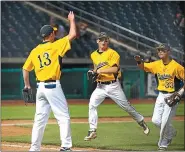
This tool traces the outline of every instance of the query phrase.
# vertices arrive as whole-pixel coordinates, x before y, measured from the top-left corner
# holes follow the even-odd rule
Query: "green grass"
[[[71,124],[72,131],[73,147],[89,147],[103,149],[108,149],[131,150],[136,150],[153,151],[157,150],[157,143],[159,136],[159,129],[155,127],[152,123],[148,123],[149,127],[150,127],[151,131],[149,136],[144,135],[142,131],[142,130],[137,123],[133,122],[126,122],[124,123],[99,123],[97,132],[98,136],[98,138],[89,142],[83,140],[87,133],[88,128],[88,124]],[[184,150],[184,122],[182,122],[174,121],[174,125],[177,130],[177,135],[174,139],[171,145],[169,146],[169,150]],[[47,125],[44,136],[43,140],[43,144],[47,144],[56,145],[60,146],[59,133],[59,129],[58,125]],[[25,136],[2,137],[2,141],[13,142],[26,142],[30,143],[31,138],[29,134]],[[24,126],[27,127],[33,127],[31,126]]]
[[[139,125],[135,122],[123,122],[121,123],[99,123],[97,132],[98,138],[89,142],[86,142],[83,140],[87,133],[89,126],[88,124],[71,124],[72,132],[73,143],[73,147],[89,147],[103,149],[108,149],[131,150],[136,150],[153,151],[157,150],[157,143],[159,136],[159,129],[157,128],[150,122],[148,124],[151,130],[151,132],[149,136],[144,135]],[[1,116],[2,120],[12,119],[33,119],[35,111],[35,106],[1,106]],[[129,116],[126,112],[120,108],[115,104],[107,105],[103,104],[98,107],[98,113],[99,117],[118,117]],[[59,129],[58,125],[47,125],[44,136],[43,140],[43,144],[47,144],[56,145],[60,146]],[[184,121],[182,122],[178,121],[174,121],[174,125],[178,132],[177,137],[173,139],[172,145],[169,146],[169,150],[184,150]],[[69,105],[70,112],[71,118],[88,118],[88,105]],[[153,112],[154,104],[136,104],[132,106],[134,106],[136,110],[145,116],[152,116]],[[29,134],[24,136],[9,136],[0,138],[2,141],[13,142],[23,142],[30,143],[31,138]],[[177,110],[177,115],[184,115],[184,104],[180,104]],[[51,112],[50,118],[55,118]],[[24,127],[32,128],[32,126],[21,126]]]
[[[35,106],[2,106],[1,109],[1,119],[4,120],[23,119],[33,119],[34,117],[35,110]],[[119,117],[128,116],[128,113],[127,113],[115,104],[108,105],[104,104],[103,104],[98,107],[98,113],[99,117]],[[87,118],[88,116],[88,105],[69,105],[70,112],[71,118]],[[136,104],[134,105],[133,105],[138,112],[145,116],[152,116],[153,112],[154,104]],[[180,104],[177,110],[177,115],[184,115],[184,104]],[[53,113],[51,113],[50,118],[54,118]]]

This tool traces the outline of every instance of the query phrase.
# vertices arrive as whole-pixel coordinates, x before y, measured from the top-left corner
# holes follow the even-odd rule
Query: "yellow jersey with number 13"
[[[180,82],[181,80],[185,80],[184,69],[184,67],[182,66],[174,60],[170,60],[172,61],[167,65],[164,65],[162,61],[163,60],[159,60],[152,62],[148,63],[144,63],[144,69],[146,72],[150,72],[154,74],[155,74],[157,82],[158,87],[156,88],[160,91],[172,92],[177,91],[180,87]]]
[[[49,42],[43,42],[43,43],[38,45],[37,47],[32,50],[23,67],[24,70],[30,71],[35,70],[35,74],[38,81],[43,81],[51,79],[54,80],[59,80],[61,75],[61,66],[59,62],[59,56],[63,57],[67,51],[71,49],[70,41],[69,40],[68,36],[65,37],[54,42],[53,43]]]

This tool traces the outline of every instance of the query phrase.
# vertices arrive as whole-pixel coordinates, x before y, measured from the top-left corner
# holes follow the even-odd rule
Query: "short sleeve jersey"
[[[104,69],[109,68],[113,66],[118,66],[119,69],[120,63],[120,57],[118,53],[114,50],[110,48],[109,48],[105,51],[100,53],[98,50],[93,51],[91,54],[91,58],[95,67],[99,65],[97,64],[103,63],[103,62],[107,64],[107,65],[100,68],[100,69]],[[109,81],[117,79],[119,77],[121,77],[121,71],[119,70],[117,74],[100,74],[97,80],[98,81]]]
[[[148,72],[155,74],[157,82],[157,89],[160,91],[172,92],[177,91],[180,87],[180,82],[185,80],[184,69],[184,67],[182,66],[174,60],[170,60],[172,61],[167,65],[164,65],[162,61],[163,60],[159,60],[152,62],[148,63],[144,63],[144,69],[147,73]]]
[[[59,56],[62,57],[64,56],[67,51],[71,49],[70,41],[69,40],[68,36],[67,36],[63,38],[53,42],[54,43],[48,42],[44,42],[41,44],[40,44],[30,52],[30,54],[27,59],[23,67],[24,70],[30,71],[35,70],[36,77],[38,81],[43,81],[51,79],[54,80],[59,80],[61,75],[61,66],[59,63]]]

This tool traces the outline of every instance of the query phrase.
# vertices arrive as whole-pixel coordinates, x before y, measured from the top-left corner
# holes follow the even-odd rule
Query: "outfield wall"
[[[96,86],[96,84],[92,84],[92,82],[88,81],[87,78],[87,74],[88,68],[69,68],[67,69],[63,69],[63,73],[61,79],[62,88],[63,88],[65,94],[68,99],[88,99]],[[22,74],[22,69],[20,68],[12,69],[6,68],[8,69],[2,69],[1,72],[1,99],[3,100],[7,100],[22,99],[22,96],[21,91],[24,86]],[[120,80],[123,85],[124,91],[128,99],[137,98],[144,98],[145,96],[145,81],[145,76],[144,72],[139,70],[140,69],[123,69],[122,72],[123,78],[124,79]],[[34,92],[36,92],[36,83],[35,76],[34,72],[31,72],[30,77],[30,82]]]

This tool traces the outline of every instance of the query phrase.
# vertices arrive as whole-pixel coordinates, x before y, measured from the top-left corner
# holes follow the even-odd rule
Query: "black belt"
[[[41,82],[47,83],[52,82],[56,82],[56,80],[51,80],[39,81],[40,80],[37,81],[38,83]]]
[[[115,80],[111,80],[113,81],[108,81],[100,82],[102,81],[98,81],[96,82],[100,84],[104,84],[108,85],[113,83],[117,81]]]
[[[173,93],[176,91],[171,92],[163,91],[158,91],[164,94]]]

